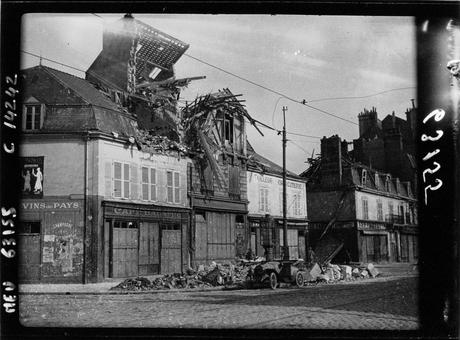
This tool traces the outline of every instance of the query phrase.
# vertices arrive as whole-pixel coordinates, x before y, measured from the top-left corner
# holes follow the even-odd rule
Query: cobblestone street
[[[269,289],[187,292],[177,292],[130,294],[79,294],[69,295],[57,294],[39,295],[29,294],[21,295],[20,314],[21,323],[25,326],[78,327],[173,327],[196,328],[302,328],[319,329],[323,328],[358,329],[418,329],[417,308],[417,277],[401,278],[380,278],[340,284],[325,284],[300,288],[291,287],[278,289],[274,291]]]

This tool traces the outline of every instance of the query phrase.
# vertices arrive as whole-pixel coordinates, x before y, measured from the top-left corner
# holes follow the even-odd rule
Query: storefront
[[[59,199],[41,199],[39,200],[22,200],[21,205],[21,220],[17,229],[18,251],[18,275],[20,283],[34,283],[38,282],[61,283],[70,282],[81,283],[83,279],[83,234],[83,200]]]
[[[288,241],[289,253],[290,259],[296,259],[300,258],[305,259],[306,253],[306,236],[307,220],[288,220],[287,223],[288,233],[287,237]],[[263,239],[264,229],[266,224],[264,218],[253,216],[248,217],[250,236],[250,247],[254,255],[259,256],[264,256]],[[272,242],[274,246],[273,251],[274,259],[281,259],[282,255],[281,252],[281,248],[284,244],[284,237],[283,220],[279,218],[275,218],[274,222],[274,231],[272,237]]]
[[[189,264],[189,227],[190,213],[188,209],[159,206],[121,203],[104,201],[103,205],[104,217],[104,271],[106,277],[131,277],[141,275],[149,275],[182,272]]]

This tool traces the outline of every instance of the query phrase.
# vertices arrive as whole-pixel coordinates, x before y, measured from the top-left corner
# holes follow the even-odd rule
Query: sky
[[[348,142],[359,137],[358,113],[375,106],[380,120],[393,112],[402,119],[416,96],[415,27],[413,17],[329,16],[282,15],[132,14],[134,17],[190,45],[186,53],[175,65],[176,78],[206,76],[206,79],[194,81],[181,93],[181,102],[227,87],[235,94],[241,94],[247,110],[252,117],[278,130],[282,130],[283,122],[282,106],[286,106],[287,152],[287,169],[299,174],[308,167],[305,159],[320,153],[320,138],[337,134]],[[22,24],[22,50],[86,71],[102,49],[102,33],[104,24],[120,19],[125,14],[25,14]],[[262,128],[263,136],[253,127],[248,125],[247,132],[249,142],[259,154],[282,165],[282,141],[276,131]],[[84,78],[84,73],[43,59],[42,64]],[[21,53],[21,68],[28,68],[39,64],[39,58]],[[247,82],[214,67],[222,69],[252,82]],[[305,99],[312,108],[299,103]]]

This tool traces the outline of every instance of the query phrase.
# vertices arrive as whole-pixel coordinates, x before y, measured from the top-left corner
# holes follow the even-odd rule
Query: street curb
[[[142,290],[131,291],[127,290],[92,291],[84,292],[83,291],[67,292],[60,291],[56,292],[19,292],[18,295],[69,295],[67,296],[76,295],[115,295],[148,294],[166,294],[177,293],[200,292],[222,291],[243,290],[247,288],[227,287],[210,287],[208,288],[203,288],[195,289],[191,288],[185,289],[176,289]],[[416,277],[419,275],[414,273],[415,274],[411,274],[384,276],[362,280],[346,281],[342,281],[327,283],[321,283],[320,285],[333,285],[340,284],[338,285],[354,284],[370,282],[374,282],[383,279],[390,279],[392,280],[402,278]],[[299,289],[304,289],[308,287],[316,286],[318,285],[307,285]],[[264,288],[256,288],[260,290]]]

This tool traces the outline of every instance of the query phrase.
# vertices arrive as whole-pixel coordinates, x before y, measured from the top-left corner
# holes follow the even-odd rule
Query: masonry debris
[[[227,263],[219,264],[213,261],[209,266],[200,265],[196,270],[189,268],[184,274],[176,273],[156,277],[151,280],[144,277],[130,278],[125,280],[114,287],[110,290],[133,291],[166,290],[177,289],[203,289],[217,287],[243,289],[257,286],[252,285],[248,280],[257,268],[266,263],[262,258],[258,258],[260,259],[249,261],[245,259],[235,263]],[[342,281],[352,281],[365,279],[378,276],[380,274],[371,263],[365,265],[355,266],[328,264],[322,267],[315,263],[311,268],[306,270],[306,275],[304,275],[305,285],[315,285],[319,283],[332,283]],[[303,260],[298,263],[303,266]]]

